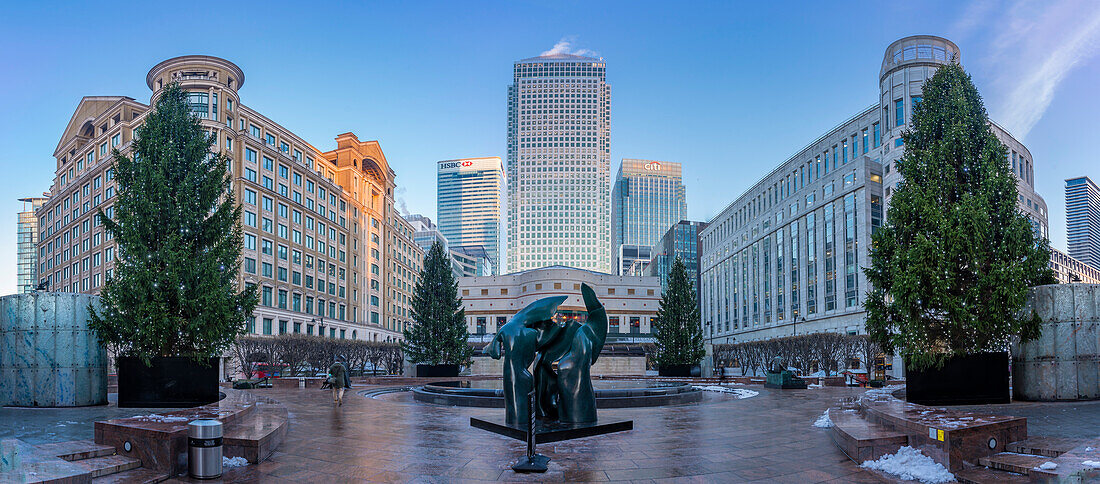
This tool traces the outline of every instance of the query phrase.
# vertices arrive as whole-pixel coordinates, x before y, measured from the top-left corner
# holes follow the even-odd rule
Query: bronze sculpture
[[[500,329],[484,351],[494,359],[504,358],[504,393],[507,424],[516,425],[526,423],[530,417],[526,398],[531,391],[536,390],[537,415],[545,420],[557,420],[563,423],[591,423],[597,421],[595,394],[591,381],[590,371],[603,347],[607,333],[607,321],[606,312],[590,286],[582,284],[581,290],[587,313],[586,321],[582,323],[572,319],[559,323],[552,320],[558,306],[566,300],[566,296],[554,296],[541,299],[525,307]],[[533,365],[534,374],[528,370]]]

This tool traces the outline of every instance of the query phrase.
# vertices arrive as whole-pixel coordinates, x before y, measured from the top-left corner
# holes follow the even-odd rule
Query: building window
[[[895,101],[895,119],[896,121],[895,126],[902,126],[905,120],[904,113],[904,105],[903,100],[899,99]]]

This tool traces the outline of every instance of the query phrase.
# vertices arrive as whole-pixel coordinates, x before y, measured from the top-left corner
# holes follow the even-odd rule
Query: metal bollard
[[[189,435],[188,444],[188,455],[189,473],[191,477],[199,479],[213,479],[222,476],[223,452],[222,444],[223,432],[223,424],[217,420],[194,420],[188,424]]]

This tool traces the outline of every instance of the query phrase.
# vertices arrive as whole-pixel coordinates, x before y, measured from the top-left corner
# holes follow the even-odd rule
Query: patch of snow
[[[133,417],[158,422],[186,422],[191,420],[187,417],[175,416],[168,416],[156,414],[151,414],[149,415],[141,415]]]
[[[807,387],[809,389],[816,389],[823,388],[823,385],[817,384],[808,384]]]
[[[709,386],[695,386],[694,388],[704,391],[708,391],[725,393],[733,395],[738,399],[750,398],[758,395],[759,392],[747,389],[726,387],[726,386],[711,385]]]
[[[813,424],[814,427],[821,428],[830,428],[834,425],[830,418],[828,414],[828,409],[822,415],[818,417],[816,421]]]
[[[955,477],[942,465],[936,462],[916,449],[909,446],[903,446],[894,454],[887,454],[877,460],[863,462],[860,467],[878,470],[898,477],[903,480],[917,480],[924,484],[936,484],[956,481]]]
[[[1088,445],[1085,449],[1086,452],[1091,452],[1095,449],[1093,447],[1089,446]]]
[[[1096,461],[1086,460],[1081,463],[1085,466],[1094,469],[1100,469],[1100,461]]]
[[[1038,466],[1039,469],[1046,470],[1052,470],[1056,469],[1058,465],[1055,463],[1048,461],[1047,461]]]
[[[231,458],[223,456],[223,460],[222,462],[223,468],[230,468],[243,467],[249,465],[248,461],[242,457],[235,457]]]

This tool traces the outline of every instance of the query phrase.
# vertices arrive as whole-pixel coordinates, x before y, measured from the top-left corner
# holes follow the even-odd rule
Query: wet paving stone
[[[547,474],[516,475],[510,468],[526,450],[522,442],[470,427],[469,417],[490,417],[503,412],[498,409],[451,407],[419,404],[395,394],[379,399],[360,396],[357,392],[379,386],[356,386],[341,408],[333,408],[328,392],[312,389],[261,389],[252,391],[276,399],[289,408],[290,424],[286,438],[268,462],[227,471],[221,482],[395,482],[415,483],[490,482],[601,482],[690,483],[734,482],[805,483],[819,482],[850,483],[897,482],[857,467],[833,443],[827,429],[811,427],[816,417],[840,399],[861,394],[864,389],[828,388],[805,390],[773,390],[752,386],[760,395],[748,399],[716,398],[712,395],[699,404],[652,408],[601,409],[600,416],[635,420],[632,431],[540,445],[537,451],[552,458]],[[1013,405],[984,407],[989,414],[1010,415],[1018,409],[1039,414],[1039,406]],[[1065,423],[1086,421],[1091,415],[1074,414],[1064,418]],[[193,482],[185,478],[169,482]],[[1029,424],[1030,433],[1040,434]]]

